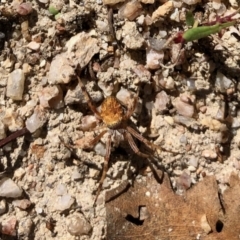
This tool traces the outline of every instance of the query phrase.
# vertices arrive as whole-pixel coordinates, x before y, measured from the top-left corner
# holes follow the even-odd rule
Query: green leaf
[[[187,26],[193,26],[194,24],[194,20],[195,22],[193,14],[191,11],[187,11],[189,12],[186,12],[186,22]]]
[[[48,10],[52,15],[56,15],[60,12],[52,5],[50,5],[48,9]]]

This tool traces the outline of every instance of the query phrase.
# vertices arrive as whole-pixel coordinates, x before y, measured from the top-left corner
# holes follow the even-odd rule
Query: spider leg
[[[170,150],[168,150],[164,148],[152,143],[152,142],[149,141],[140,134],[137,132],[132,128],[128,126],[126,128],[127,131],[139,140],[154,150],[158,149],[162,150],[166,152],[169,152],[175,154],[179,154],[178,152],[174,152]]]
[[[149,156],[148,154],[145,154],[141,152],[140,151],[135,142],[134,141],[133,137],[132,136],[129,132],[125,131],[124,134],[124,135],[133,151],[138,155],[141,157],[146,158],[150,157]]]
[[[94,114],[96,114],[96,116],[100,119],[101,119],[100,114],[96,107],[95,106],[92,102],[92,100],[86,89],[86,88],[79,77],[77,75],[77,77],[79,84],[80,87],[83,93],[89,107]]]
[[[99,180],[99,185],[97,190],[96,197],[94,203],[95,204],[98,198],[101,191],[104,180],[105,180],[108,169],[108,163],[110,158],[111,150],[111,136],[109,133],[108,139],[106,145],[106,154],[104,158],[104,162],[102,175],[100,181]]]
[[[90,143],[91,147],[92,146],[96,145],[105,134],[107,131],[108,130],[105,130],[103,131],[93,139]]]

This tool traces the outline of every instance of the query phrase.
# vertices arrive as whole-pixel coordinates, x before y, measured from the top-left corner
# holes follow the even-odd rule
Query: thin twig
[[[12,141],[19,137],[24,135],[30,131],[25,127],[13,133],[7,137],[5,138],[0,141],[0,147],[2,147]]]

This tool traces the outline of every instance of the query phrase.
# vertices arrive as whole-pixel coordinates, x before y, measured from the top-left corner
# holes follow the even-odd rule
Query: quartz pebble
[[[3,234],[12,236],[16,236],[17,234],[16,228],[17,226],[17,219],[14,217],[11,218],[6,220],[7,221],[2,222],[1,227],[0,233],[1,232]]]
[[[9,97],[14,100],[22,100],[24,88],[25,78],[25,76],[22,69],[17,69],[15,70],[9,74],[9,76],[7,84],[7,89],[6,96]]]
[[[132,98],[132,95],[130,91],[122,87],[121,88],[116,95],[116,98],[122,103],[126,106],[129,106]]]
[[[40,46],[40,44],[34,41],[31,41],[27,46],[28,48],[35,51],[39,50]]]
[[[230,88],[232,85],[233,87],[233,82],[228,78],[220,72],[218,71],[216,76],[216,80],[215,83],[216,87],[220,92],[225,93],[229,87]]]
[[[58,184],[56,190],[56,194],[59,196],[63,196],[61,195],[67,194],[67,189],[65,185],[63,184]]]
[[[14,6],[18,14],[23,15],[27,15],[31,13],[33,9],[32,8],[32,4],[29,2],[17,3],[17,1],[15,1],[14,4]]]
[[[94,146],[94,151],[95,151],[97,155],[104,156],[106,155],[106,147],[103,143],[99,142]]]
[[[26,126],[28,130],[32,133],[43,126],[47,120],[46,112],[44,110],[41,106],[37,106],[34,111],[34,112],[26,121]]]
[[[160,65],[159,62],[162,62],[164,57],[164,53],[161,51],[157,51],[151,48],[147,48],[146,53],[146,67],[150,69],[159,69]]]
[[[9,178],[5,177],[0,180],[0,195],[1,197],[16,198],[20,197],[22,194],[22,189],[21,189]]]
[[[71,207],[75,200],[71,195],[67,194],[64,195],[59,197],[58,198],[55,204],[55,209],[60,211],[64,211],[70,208],[71,208]]]
[[[32,203],[31,202],[31,201],[27,199],[23,199],[21,200],[15,200],[13,201],[13,205],[23,210],[25,210],[30,207]]]
[[[195,156],[191,156],[188,163],[189,165],[194,167],[197,168],[198,166],[198,160]]]
[[[80,236],[89,234],[92,228],[88,221],[86,220],[82,214],[76,214],[69,216],[69,218],[67,220],[67,226],[68,232],[72,235],[76,236]]]

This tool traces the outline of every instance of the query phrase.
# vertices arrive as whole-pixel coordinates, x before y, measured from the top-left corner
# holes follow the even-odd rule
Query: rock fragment
[[[173,2],[171,1],[167,1],[156,10],[154,11],[152,15],[152,19],[153,21],[157,21],[159,18],[163,17],[168,14],[172,9],[173,11]]]
[[[41,106],[37,106],[34,111],[34,112],[26,121],[26,126],[28,130],[32,133],[43,126],[47,120],[46,112],[45,111]]]
[[[148,83],[151,79],[151,72],[146,69],[143,65],[140,64],[138,65],[137,66],[132,68],[132,69],[139,78],[141,82],[145,82]]]
[[[159,69],[160,65],[159,62],[163,62],[162,61],[164,57],[164,53],[161,51],[157,51],[151,48],[147,48],[146,53],[146,67],[150,69]]]
[[[157,112],[161,112],[167,109],[168,105],[170,102],[170,98],[165,91],[163,91],[159,92],[156,96],[155,103],[154,101],[154,106]]]
[[[75,58],[73,61],[74,61],[75,65],[79,64],[81,68],[84,68],[90,61],[95,54],[99,52],[100,48],[98,45],[98,41],[97,39],[92,37],[89,33],[83,32],[80,33],[72,37],[66,44],[68,54],[70,55],[70,53],[74,52]]]
[[[201,120],[201,124],[207,127],[212,130],[217,131],[226,131],[227,129],[226,125],[217,120],[210,117],[206,117]]]
[[[206,214],[204,214],[201,218],[200,222],[201,220],[201,227],[204,231],[206,234],[210,233],[212,230],[208,222]]]
[[[25,210],[30,207],[32,203],[31,202],[31,201],[27,199],[24,199],[20,200],[15,200],[13,201],[13,205],[21,209],[21,210]]]
[[[135,22],[126,22],[124,26],[123,27],[122,38],[123,36],[123,42],[126,46],[127,48],[132,49],[137,49],[141,48],[144,42],[144,39],[142,35],[138,32],[137,27]]]
[[[75,70],[73,66],[73,64],[71,60],[66,53],[63,53],[56,56],[51,63],[50,70],[49,68],[48,81],[49,83],[54,85],[55,84],[66,84],[70,82],[72,78],[75,74]]]
[[[24,217],[26,218],[22,218],[19,220],[18,227],[18,236],[22,239],[29,239],[29,235],[31,234],[33,225],[33,221],[28,217]]]
[[[71,216],[70,216],[67,221],[67,226],[68,232],[72,235],[76,236],[80,236],[89,234],[92,228],[88,221],[86,220],[82,214],[76,214]]]
[[[55,86],[50,86],[43,88],[39,95],[40,105],[45,108],[50,108],[59,109],[63,107],[64,106],[63,97],[63,93],[61,87],[58,85],[53,85]]]
[[[188,117],[192,117],[194,114],[194,106],[191,98],[189,97],[191,96],[182,95],[181,96],[176,98],[173,102],[173,104],[176,108],[178,113],[183,116]]]
[[[22,70],[23,69],[17,69],[15,70],[9,74],[9,76],[7,84],[7,89],[6,96],[9,97],[14,100],[22,100],[24,88],[25,78],[25,76]]]
[[[206,158],[211,159],[213,160],[217,158],[217,153],[214,151],[210,149],[207,149],[202,151],[202,156]]]
[[[11,236],[16,236],[17,234],[16,228],[17,226],[17,219],[14,217],[7,219],[6,221],[2,222],[0,232],[3,234]]]
[[[64,211],[70,209],[75,200],[71,195],[67,194],[64,195],[59,197],[58,198],[55,204],[55,209],[60,211]]]
[[[179,177],[177,181],[177,192],[180,194],[184,193],[186,190],[190,188],[192,182],[191,180],[191,176],[185,172],[183,172]]]
[[[21,117],[19,115],[14,108],[11,108],[7,109],[4,116],[2,120],[2,123],[12,132],[19,130],[23,128],[23,121]]]
[[[119,11],[119,14],[120,18],[126,18],[131,21],[132,21],[140,15],[142,11],[142,7],[141,3],[136,0],[131,0],[133,1],[128,2],[121,7]]]
[[[17,186],[10,178],[5,177],[0,180],[0,196],[2,197],[13,198],[17,198],[21,196],[22,194],[22,189]]]
[[[5,198],[4,200],[3,198],[0,202],[0,215],[4,214],[7,210],[7,206]]]

